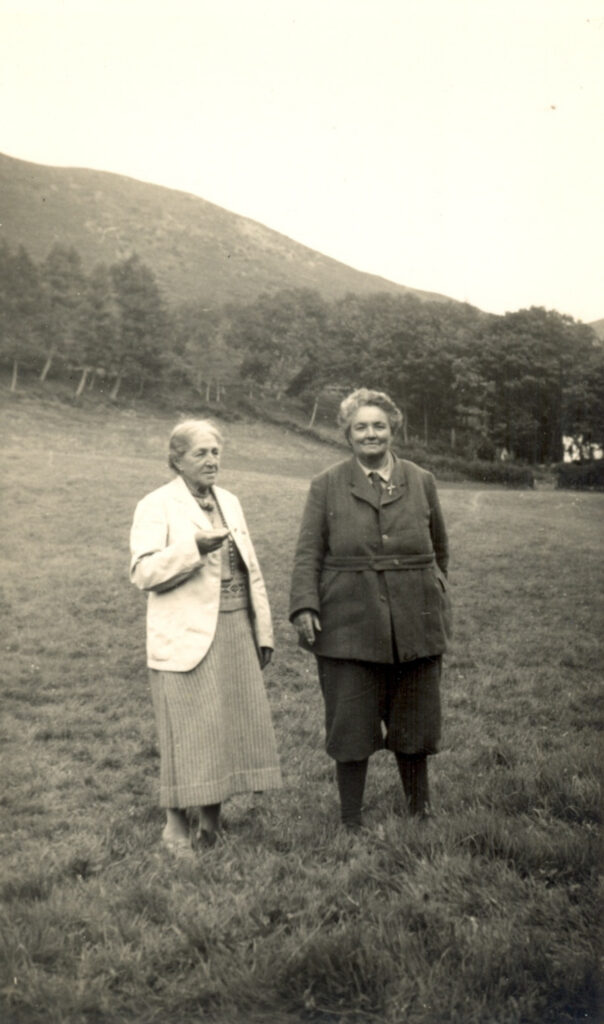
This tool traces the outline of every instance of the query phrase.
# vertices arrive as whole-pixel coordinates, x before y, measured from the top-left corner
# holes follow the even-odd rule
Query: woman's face
[[[220,464],[221,446],[212,432],[204,428],[198,428],[191,438],[191,445],[187,452],[178,459],[176,463],[179,473],[193,491],[202,492],[208,490],[214,483],[218,474]]]
[[[383,463],[390,448],[392,440],[392,431],[388,417],[384,410],[377,406],[367,405],[359,408],[351,420],[349,431],[349,438],[353,453],[363,465],[379,468]]]

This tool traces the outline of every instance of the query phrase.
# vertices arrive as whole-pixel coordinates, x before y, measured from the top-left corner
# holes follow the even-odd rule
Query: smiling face
[[[205,493],[214,484],[219,471],[221,452],[221,446],[213,432],[206,428],[200,427],[192,433],[190,448],[175,461],[176,468],[192,491],[198,493]]]
[[[388,417],[384,410],[377,406],[367,405],[359,408],[354,415],[349,426],[349,441],[354,454],[365,467],[377,469],[384,465],[392,440],[392,431]]]

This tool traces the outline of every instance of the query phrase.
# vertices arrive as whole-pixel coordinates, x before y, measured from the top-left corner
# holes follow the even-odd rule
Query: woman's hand
[[[292,622],[296,629],[301,640],[312,646],[316,640],[316,633],[321,631],[321,626],[319,617],[314,611],[308,610],[302,610],[293,617]]]
[[[259,653],[260,664],[261,670],[268,666],[271,660],[273,651],[271,647],[261,647]]]
[[[220,548],[229,533],[229,529],[222,528],[211,530],[195,530],[195,540],[200,554],[206,554],[214,551]]]

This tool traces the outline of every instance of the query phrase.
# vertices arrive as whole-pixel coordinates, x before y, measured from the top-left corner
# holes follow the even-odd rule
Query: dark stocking
[[[361,823],[361,809],[368,764],[368,759],[358,761],[336,762],[337,780],[340,798],[342,823],[349,828],[359,827]]]
[[[219,820],[221,807],[221,803],[214,803],[216,804],[204,805],[200,808],[200,816],[199,837],[204,840],[207,844],[211,845],[215,842],[217,833],[219,826]]]
[[[427,757],[423,755],[406,755],[396,752],[396,758],[410,814],[424,816],[429,813],[429,794],[427,764]]]

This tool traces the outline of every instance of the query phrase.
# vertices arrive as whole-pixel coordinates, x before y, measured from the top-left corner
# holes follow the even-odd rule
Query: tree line
[[[406,439],[459,448],[470,441],[486,458],[497,449],[532,463],[560,461],[563,434],[601,443],[604,438],[604,346],[590,327],[568,316],[539,306],[499,315],[487,314],[465,303],[421,300],[410,294],[376,293],[366,297],[350,294],[331,302],[312,289],[284,289],[244,304],[169,306],[152,271],[135,254],[109,265],[99,264],[86,274],[77,250],[57,243],[43,260],[35,264],[23,247],[14,252],[4,243],[0,247],[0,357],[11,373],[11,389],[17,389],[21,372],[37,373],[42,381],[58,370],[73,377],[76,396],[99,383],[116,400],[124,383],[139,394],[185,382],[209,404],[246,398],[296,399],[305,404],[312,420],[320,408],[334,406],[342,393],[361,385],[386,389],[405,412]]]

